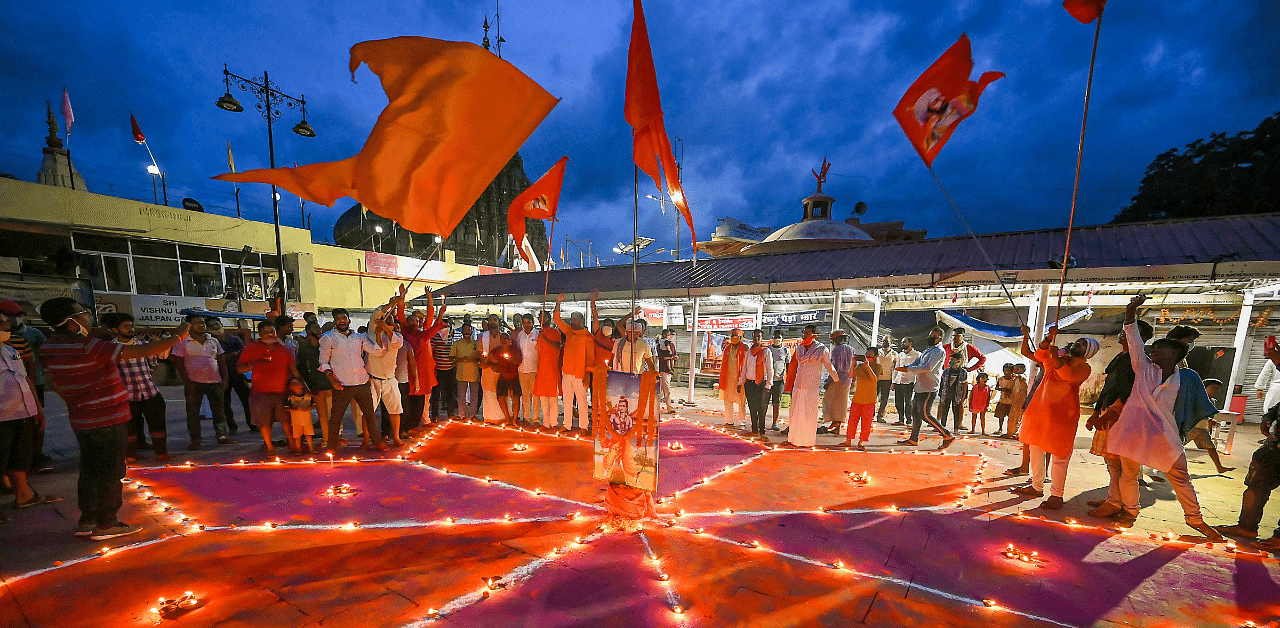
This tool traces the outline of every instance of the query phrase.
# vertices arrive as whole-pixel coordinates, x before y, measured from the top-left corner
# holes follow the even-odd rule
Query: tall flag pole
[[[70,151],[70,138],[72,126],[74,122],[74,116],[68,92],[64,85],[63,92],[63,100],[62,111],[64,118],[64,125],[66,129],[66,134],[65,149],[67,153],[68,161],[69,178],[72,190],[75,190],[74,171],[71,160]]]
[[[665,192],[683,215],[690,230],[695,252],[697,248],[692,216],[680,180],[680,175],[665,128],[655,68],[641,0],[633,0],[634,19],[628,55],[628,68],[625,91],[624,117],[633,128],[633,158],[636,166],[652,178],[660,193]]]
[[[1091,96],[1091,90],[1095,67],[1103,13],[1105,8],[1106,0],[1064,0],[1063,7],[1076,19],[1084,24],[1095,22],[1095,30],[1085,94],[1072,197],[1058,292],[1054,320],[1060,320],[1062,297],[1069,265],[1071,240],[1080,182],[1087,121]]]
[[[989,84],[1005,76],[999,72],[984,72],[976,82],[969,79],[973,66],[970,41],[964,34],[910,86],[894,110],[895,117],[985,260],[1020,320],[1025,322],[1012,296],[990,257],[952,197],[932,168],[933,161],[954,132],[959,123],[974,113],[982,93]]]

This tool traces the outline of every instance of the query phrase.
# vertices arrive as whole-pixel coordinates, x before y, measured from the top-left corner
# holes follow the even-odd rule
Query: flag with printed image
[[[918,78],[906,92],[894,110],[894,115],[912,144],[928,168],[961,122],[975,112],[981,94],[989,84],[1006,75],[999,72],[984,72],[977,82],[969,80],[973,67],[970,42],[965,34]]]

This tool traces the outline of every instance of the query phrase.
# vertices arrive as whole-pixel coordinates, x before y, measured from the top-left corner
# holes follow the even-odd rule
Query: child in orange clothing
[[[855,356],[856,361],[851,373],[855,386],[850,407],[846,440],[844,446],[851,446],[855,430],[860,426],[860,434],[856,450],[865,451],[865,444],[869,438],[876,406],[878,391],[878,378],[880,365],[875,362],[879,352],[875,347],[867,349],[865,356]]]
[[[970,434],[975,433],[981,421],[981,435],[986,435],[985,417],[990,400],[991,390],[987,383],[988,375],[984,372],[978,372],[970,392],[969,407],[971,414],[971,425]]]

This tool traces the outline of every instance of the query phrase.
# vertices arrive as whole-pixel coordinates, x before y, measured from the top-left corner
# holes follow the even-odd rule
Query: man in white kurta
[[[485,421],[502,421],[504,416],[499,402],[497,398],[497,389],[498,371],[486,367],[481,369],[482,410],[482,415]],[[500,344],[501,332],[498,315],[490,314],[486,322],[486,331],[480,337],[480,347],[482,356],[487,355],[491,349],[497,348]]]
[[[1125,515],[1130,522],[1139,510],[1138,478],[1142,464],[1164,472],[1183,510],[1186,523],[1212,540],[1221,540],[1222,536],[1204,522],[1195,491],[1191,483],[1183,443],[1174,416],[1174,406],[1179,394],[1182,378],[1177,364],[1185,355],[1187,346],[1164,338],[1151,345],[1151,357],[1147,354],[1136,321],[1136,310],[1147,298],[1141,295],[1131,300],[1127,310],[1124,334],[1135,376],[1133,387],[1115,424],[1108,433],[1107,453],[1121,457],[1121,474],[1119,488],[1123,511],[1116,518]]]
[[[804,331],[804,337],[801,344],[797,345],[791,361],[796,365],[794,378],[791,388],[792,394],[789,412],[789,443],[798,446],[812,446],[816,444],[816,433],[820,398],[819,394],[823,381],[823,369],[835,376],[836,370],[831,362],[829,352],[825,346],[816,340],[816,325],[807,325]]]
[[[1268,359],[1264,365],[1255,383],[1257,397],[1264,400],[1262,410],[1263,414],[1280,402],[1280,370]]]

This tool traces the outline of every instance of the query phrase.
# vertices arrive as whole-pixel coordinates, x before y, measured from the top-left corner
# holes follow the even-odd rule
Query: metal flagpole
[[[554,238],[554,228],[557,221],[556,216],[551,216],[551,230],[548,239],[548,262],[545,269],[544,290],[542,302],[542,308],[539,314],[539,324],[541,324],[541,311],[545,311],[547,307],[547,300],[549,285],[549,276],[551,264],[552,250]],[[562,257],[562,265],[564,261]]]
[[[632,264],[632,293],[630,313],[631,319],[628,328],[633,324],[639,326],[635,314],[638,290],[637,286],[638,268],[638,180],[639,166],[633,166],[633,184],[634,200],[633,219]],[[634,370],[634,359],[635,343],[630,341],[624,335],[624,340],[629,348],[628,365],[629,370]],[[624,330],[624,334],[628,332],[629,330]]]
[[[989,267],[992,271],[1018,317],[1021,324],[1026,325],[1025,321],[1008,289],[1005,285],[989,255],[963,215],[958,206],[931,167],[926,167],[946,197],[958,218],[959,218],[976,245]]]
[[[1094,74],[1101,24],[1103,17],[1101,12],[1096,21],[1095,34],[1092,51],[1084,101],[1084,109],[1080,134],[1072,199],[1063,257],[1060,281],[1054,318],[1055,324],[1061,317],[1060,312],[1063,293],[1070,255],[1071,238],[1074,221],[1074,215],[1077,205],[1087,121],[1091,94],[1092,81]]]

